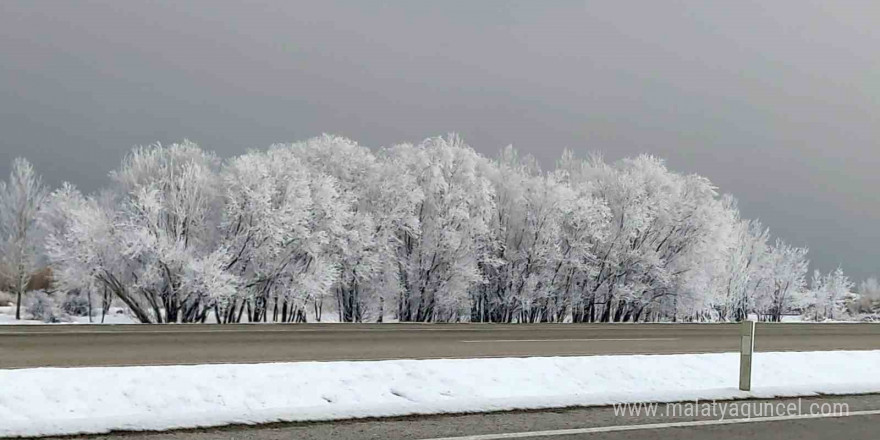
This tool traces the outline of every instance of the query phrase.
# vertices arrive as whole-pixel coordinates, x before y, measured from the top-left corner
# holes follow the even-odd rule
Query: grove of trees
[[[707,178],[670,171],[661,159],[646,155],[609,163],[595,155],[583,158],[566,151],[553,170],[544,171],[535,160],[507,147],[494,160],[479,155],[456,136],[430,138],[417,145],[399,145],[374,151],[345,138],[326,135],[303,142],[275,146],[224,160],[191,142],[135,148],[110,175],[110,184],[100,192],[85,195],[68,183],[49,193],[24,159],[16,160],[8,183],[0,184],[0,224],[3,270],[16,296],[24,292],[28,276],[42,263],[51,269],[52,291],[92,296],[106,308],[112,300],[122,302],[140,322],[301,322],[333,314],[343,322],[396,320],[424,322],[606,322],[740,320],[752,313],[772,322],[795,310],[818,319],[841,317],[861,299],[841,270],[808,279],[807,250],[773,239],[761,222],[741,218],[734,198],[720,195]],[[880,292],[875,282],[861,286],[863,291]]]

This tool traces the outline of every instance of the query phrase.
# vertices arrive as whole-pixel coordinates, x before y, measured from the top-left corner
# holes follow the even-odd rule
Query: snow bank
[[[841,352],[756,353],[752,394],[738,391],[738,353],[640,356],[602,356],[580,357],[277,363],[271,364],[84,368],[52,368],[0,370],[0,436],[27,436],[106,432],[110,430],[150,430],[230,424],[339,419],[376,416],[543,408],[628,402],[814,395],[818,393],[838,394],[880,392],[880,378],[876,374],[880,351]]]

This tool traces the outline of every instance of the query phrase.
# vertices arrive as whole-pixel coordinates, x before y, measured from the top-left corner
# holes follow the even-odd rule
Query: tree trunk
[[[111,302],[110,298],[113,298],[109,294],[109,292],[106,286],[104,286],[103,291],[102,308],[102,312],[101,323],[104,324],[106,314]]]
[[[20,290],[19,289],[17,293],[16,310],[16,320],[20,320],[21,319],[20,314],[22,295]]]
[[[377,321],[377,323],[382,323],[384,318],[384,297],[380,297],[379,314]]]

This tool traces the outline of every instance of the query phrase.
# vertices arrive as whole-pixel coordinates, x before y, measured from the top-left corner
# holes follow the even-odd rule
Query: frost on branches
[[[190,142],[134,149],[112,175],[112,185],[97,195],[84,195],[68,184],[53,192],[39,210],[44,249],[52,268],[56,289],[105,292],[122,301],[141,322],[300,322],[325,318],[328,313],[345,322],[395,320],[429,322],[622,322],[672,320],[740,320],[751,314],[776,322],[786,313],[807,310],[818,318],[839,316],[854,294],[842,272],[816,278],[808,288],[806,250],[769,239],[769,231],[758,222],[741,219],[734,199],[720,195],[705,177],[671,172],[660,159],[645,155],[608,164],[597,155],[582,159],[566,151],[554,170],[543,171],[532,157],[522,157],[510,146],[493,159],[482,157],[455,135],[373,151],[344,138],[327,135],[299,143],[279,145],[224,160]]]
[[[5,280],[11,292],[16,295],[16,319],[21,319],[21,311],[22,299],[31,275],[37,269],[39,234],[37,227],[38,216],[47,194],[47,190],[29,162],[22,158],[18,158],[13,161],[8,183],[0,181],[0,280]]]

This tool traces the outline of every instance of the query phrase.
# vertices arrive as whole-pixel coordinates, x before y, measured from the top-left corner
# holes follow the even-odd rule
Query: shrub
[[[67,293],[64,297],[61,308],[64,313],[75,316],[89,316],[89,303],[87,295],[78,290],[74,290]]]
[[[49,323],[66,322],[68,318],[60,308],[56,306],[55,302],[52,297],[42,290],[39,290],[28,293],[25,301],[25,311],[34,319]]]

